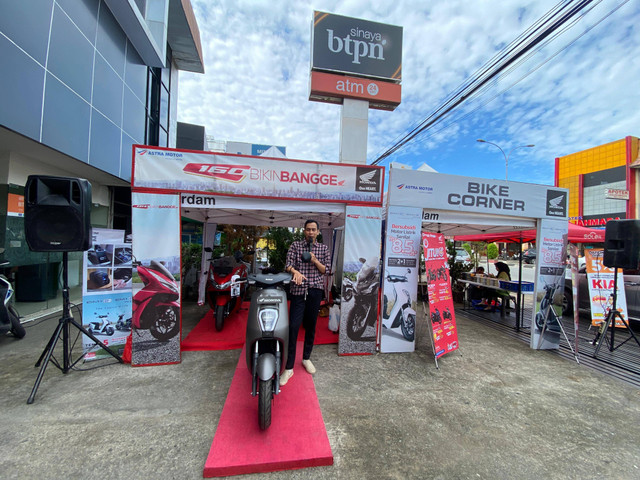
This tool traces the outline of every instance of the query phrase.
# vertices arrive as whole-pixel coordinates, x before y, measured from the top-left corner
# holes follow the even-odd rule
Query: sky
[[[201,34],[205,74],[180,72],[178,96],[178,121],[205,125],[206,133],[217,140],[286,146],[288,158],[338,163],[341,106],[309,101],[311,23],[316,10],[403,27],[402,102],[393,112],[369,109],[367,161],[368,165],[435,110],[470,76],[560,2],[556,1],[422,0],[261,1],[191,0]],[[516,181],[553,185],[555,158],[640,133],[640,0],[603,0],[590,3],[590,11],[509,74],[493,82],[483,95],[470,99],[440,123],[379,164],[388,168],[391,161],[415,168],[425,163],[441,173]],[[508,173],[504,154],[495,146],[475,141],[480,138],[498,144],[508,156]],[[534,148],[514,148],[532,143]]]

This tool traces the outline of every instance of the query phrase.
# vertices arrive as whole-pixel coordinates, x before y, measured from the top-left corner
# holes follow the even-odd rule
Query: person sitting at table
[[[495,302],[499,296],[508,296],[510,292],[503,290],[485,289],[487,292],[487,298],[480,304],[486,304],[485,311],[493,311],[495,307]],[[500,280],[506,280],[510,281],[511,279],[509,266],[503,262],[495,262],[494,265],[498,273],[497,274],[496,278]]]
[[[475,285],[469,285],[469,300],[482,300],[485,296],[485,290],[483,287]],[[485,272],[484,267],[478,266],[473,274],[476,276],[485,276]]]

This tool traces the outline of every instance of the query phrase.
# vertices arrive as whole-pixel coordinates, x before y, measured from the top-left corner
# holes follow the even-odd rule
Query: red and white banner
[[[592,325],[597,326],[601,324],[606,318],[613,305],[613,299],[612,295],[614,287],[615,268],[606,267],[603,263],[603,249],[587,249],[585,253],[586,266],[591,308]],[[622,270],[618,271],[617,288],[616,308],[624,319],[628,319],[626,298],[624,286],[624,280]],[[616,317],[615,327],[627,328],[620,319]]]
[[[341,203],[372,203],[380,207],[384,187],[384,167],[303,161],[250,156],[179,150],[159,147],[134,146],[133,157],[134,162],[132,187],[137,190],[148,189],[160,190],[164,193],[192,192],[211,193],[259,198],[292,199],[299,201],[319,201]]]
[[[429,319],[433,336],[435,358],[439,357],[458,348],[457,330],[455,316],[447,258],[446,244],[443,234],[422,232],[422,240],[428,283],[428,289],[430,313]]]

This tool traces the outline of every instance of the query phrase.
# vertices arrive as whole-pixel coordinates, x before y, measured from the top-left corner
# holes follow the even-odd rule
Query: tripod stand
[[[100,346],[121,363],[123,363],[122,358],[112,351],[92,334],[75,321],[70,312],[69,303],[68,270],[68,251],[63,253],[63,288],[62,292],[63,300],[63,314],[56,329],[50,339],[35,366],[36,367],[41,367],[32,391],[27,401],[28,404],[32,404],[41,381],[47,366],[50,361],[65,374],[69,372],[84,356],[84,354],[79,357],[73,364],[71,360],[70,335],[70,325],[74,326]],[[52,356],[56,345],[62,333],[63,344],[63,358],[62,365]]]
[[[595,359],[606,337],[606,333],[611,325],[611,338],[609,348],[611,352],[623,345],[632,338],[633,338],[640,347],[640,342],[631,329],[629,324],[617,309],[617,289],[618,267],[615,267],[613,295],[613,303],[593,342],[596,347],[593,356]],[[615,318],[619,318],[621,322],[625,325],[631,336],[616,346],[614,345],[615,331]]]

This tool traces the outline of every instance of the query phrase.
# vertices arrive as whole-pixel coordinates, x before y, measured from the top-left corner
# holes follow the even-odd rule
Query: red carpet
[[[188,335],[181,342],[181,351],[197,351],[238,349],[243,347],[245,340],[247,319],[249,308],[249,302],[244,302],[239,311],[226,319],[222,331],[216,332],[212,310],[209,310]],[[329,316],[325,317],[318,317],[314,345],[338,343],[339,334],[333,332],[328,329]],[[300,328],[298,340],[304,340],[304,328]]]
[[[259,429],[257,415],[258,398],[251,396],[251,376],[246,367],[245,350],[242,351],[203,472],[205,478],[332,465],[333,457],[312,377],[301,366],[302,345],[298,344],[295,374],[272,402],[272,425],[265,432]]]

